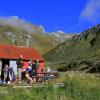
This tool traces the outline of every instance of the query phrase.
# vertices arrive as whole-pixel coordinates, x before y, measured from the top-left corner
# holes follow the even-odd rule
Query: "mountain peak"
[[[43,27],[44,26],[35,25],[31,23],[26,21],[26,20],[19,18],[21,17],[15,16],[10,16],[8,17],[0,17],[0,25],[5,26],[12,26],[17,27],[23,30],[34,33],[35,32],[39,32],[44,33],[45,31]]]
[[[21,19],[17,16],[11,16],[7,18],[16,19]]]

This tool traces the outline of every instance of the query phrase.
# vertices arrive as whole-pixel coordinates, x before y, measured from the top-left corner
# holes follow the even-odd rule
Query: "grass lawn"
[[[79,72],[68,72],[64,73],[60,73],[59,79],[57,79],[57,82],[64,82],[65,86],[66,87],[60,88],[62,87],[53,87],[55,86],[51,83],[47,84],[49,83],[44,83],[44,87],[40,87],[26,88],[28,89],[24,88],[12,88],[12,86],[5,86],[7,87],[0,86],[0,100],[100,100],[100,77],[97,75],[87,74]]]

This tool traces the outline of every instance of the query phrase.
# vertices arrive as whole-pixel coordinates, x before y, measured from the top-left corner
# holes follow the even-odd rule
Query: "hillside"
[[[45,33],[45,31],[43,27],[44,26],[35,25],[23,20],[24,19],[21,19],[16,16],[11,16],[13,17],[1,18],[0,19],[0,43],[3,44],[1,43],[6,44],[4,43],[8,44],[12,44],[20,46],[25,46],[34,47],[42,53],[43,53],[51,49],[56,46],[59,42],[57,38],[53,38],[55,37],[48,35],[50,34]]]
[[[78,35],[73,36],[73,37],[65,42],[62,43],[50,51],[44,54],[44,58],[50,63],[51,63],[53,67],[54,66],[59,70],[63,71],[70,70],[82,70],[86,72],[100,72],[100,43],[99,45],[100,41],[100,24],[96,26],[94,26],[94,27],[87,30]]]
[[[17,16],[11,16],[9,17],[0,17],[0,43],[3,44],[1,43],[6,44],[4,43],[8,44],[12,44],[16,45],[21,46],[33,47],[40,51],[42,53],[44,53],[50,50],[56,46],[60,43],[65,41],[67,38],[71,37],[71,35],[67,35],[68,34],[63,33],[63,35],[61,31],[57,32],[53,32],[53,34],[46,32],[45,31],[44,27],[41,25],[36,25],[26,21],[25,20],[20,18]],[[68,36],[66,38],[66,35]]]
[[[64,41],[68,40],[74,36],[76,36],[77,33],[71,33],[71,34],[63,32],[64,31],[56,31],[58,32],[53,32],[49,34],[54,37],[55,38],[56,38],[61,42],[66,42]]]

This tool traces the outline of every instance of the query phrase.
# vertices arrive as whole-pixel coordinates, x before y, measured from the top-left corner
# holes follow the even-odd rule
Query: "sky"
[[[18,17],[23,19],[34,24],[39,25],[43,25],[46,31],[46,32],[50,32],[63,31],[67,33],[78,33],[83,31],[89,28],[98,24],[100,24],[100,0],[0,0],[0,17],[18,16]]]

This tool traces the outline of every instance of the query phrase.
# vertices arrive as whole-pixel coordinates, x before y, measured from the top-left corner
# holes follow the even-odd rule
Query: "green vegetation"
[[[64,82],[65,86],[63,87],[57,87],[52,85],[54,84],[48,84],[46,83],[42,86],[44,87],[35,87],[26,89],[24,88],[12,88],[12,86],[4,87],[0,87],[0,100],[100,100],[100,79],[99,77],[95,77],[94,75],[87,74],[76,72],[69,72],[65,73],[60,73],[60,78],[56,81],[59,82]]]
[[[44,54],[44,58],[50,63],[52,64],[50,65],[57,67],[55,68],[61,71],[74,70],[81,70],[87,72],[100,72],[100,43],[99,45],[100,41],[100,25],[98,25],[94,27],[81,33],[81,34],[77,36],[72,38],[73,39],[68,40],[65,42],[59,45],[50,51]]]
[[[20,87],[22,88],[13,88],[13,86],[0,86],[0,100],[100,100],[100,75],[98,74],[91,74],[83,73],[83,71],[86,72],[99,73],[100,71],[100,25],[98,25],[86,31],[79,35],[77,35],[63,43],[59,44],[58,46],[53,49],[52,49],[55,45],[53,44],[57,43],[57,42],[54,37],[50,36],[47,35],[49,34],[42,33],[42,32],[38,30],[38,34],[37,32],[30,32],[23,30],[23,29],[11,26],[0,26],[0,43],[4,43],[27,46],[26,45],[26,36],[29,35],[31,36],[31,42],[29,45],[30,47],[34,47],[40,51],[42,53],[44,53],[44,57],[46,61],[46,66],[51,66],[54,70],[54,68],[60,71],[64,71],[59,73],[59,78],[57,79],[57,83],[64,83],[64,87],[60,87],[55,85],[50,81],[51,82],[46,82],[41,85],[41,84],[37,85],[38,87],[27,88],[27,89]],[[16,36],[16,41],[12,44],[13,39],[13,36]],[[76,72],[71,72],[72,70]]]
[[[0,44],[12,44],[20,46],[26,46],[26,42],[28,38],[28,35],[30,40],[29,43],[29,47],[33,47],[40,51],[42,53],[44,53],[51,49],[56,45],[53,44],[57,43],[56,39],[52,36],[47,34],[48,33],[42,33],[41,31],[39,32],[40,31],[36,32],[32,32],[34,33],[25,30],[18,27],[12,26],[4,26],[0,25]],[[15,42],[14,40],[15,38]],[[35,28],[34,29],[35,31]]]

